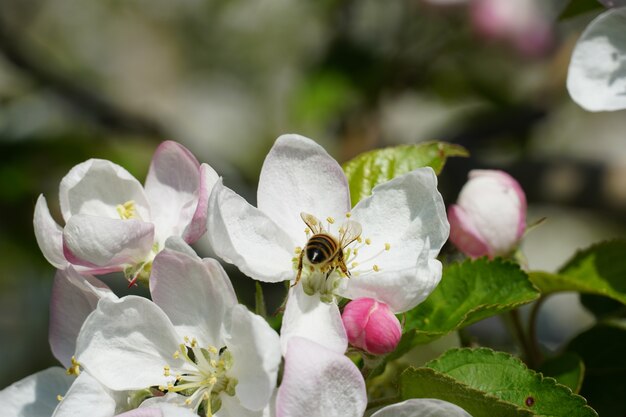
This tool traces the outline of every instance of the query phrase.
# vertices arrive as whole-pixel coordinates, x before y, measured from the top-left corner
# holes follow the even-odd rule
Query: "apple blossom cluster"
[[[74,167],[60,182],[59,199],[64,226],[55,223],[44,196],[38,197],[34,217],[35,235],[45,258],[57,268],[50,306],[50,347],[63,367],[53,367],[30,376],[0,391],[4,417],[61,417],[83,415],[94,417],[168,417],[172,416],[261,417],[331,416],[362,417],[368,404],[364,376],[346,353],[349,348],[364,355],[381,355],[394,351],[403,332],[397,315],[416,307],[437,287],[443,273],[437,256],[451,233],[443,200],[437,189],[437,178],[431,167],[420,168],[376,186],[371,195],[352,205],[348,182],[339,164],[318,144],[297,134],[279,137],[266,158],[260,175],[256,208],[223,184],[217,173],[176,142],[163,142],[154,154],[144,187],[123,168],[109,161],[92,159]],[[469,256],[494,256],[512,251],[519,240],[525,224],[525,199],[518,184],[503,172],[473,172],[456,205],[450,208],[453,242]],[[239,304],[230,279],[217,259],[200,258],[190,245],[205,234],[217,256],[252,278],[264,282],[287,282],[289,288],[279,334],[261,317]],[[413,399],[380,408],[372,416],[470,416],[458,406],[436,399]],[[95,275],[121,271],[131,284],[147,284],[151,299],[132,295],[120,298]],[[503,212],[497,226],[511,230],[498,232],[485,227],[485,206],[474,197],[482,188]]]

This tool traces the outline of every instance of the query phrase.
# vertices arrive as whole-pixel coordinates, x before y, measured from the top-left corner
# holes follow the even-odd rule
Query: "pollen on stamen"
[[[345,218],[350,218],[352,214],[350,213],[352,212],[347,212],[345,216],[347,217]]]
[[[358,266],[360,264],[357,262],[352,262],[351,267],[354,268]]]
[[[338,233],[341,235],[343,235],[345,232],[345,228],[341,227],[338,229]]]
[[[73,375],[78,376],[80,373],[80,365],[79,363],[73,355],[71,358],[71,366],[66,370],[66,374],[69,375]]]
[[[376,272],[379,272],[380,270],[379,266],[377,265],[373,265],[372,269]]]
[[[180,355],[180,353],[178,350],[173,353],[173,358],[175,359],[179,359]]]
[[[389,251],[391,247],[390,243],[385,243],[385,250],[388,251]]]
[[[370,245],[372,241],[371,240],[370,238],[366,238],[365,241],[366,245]]]
[[[358,243],[362,243],[363,240],[362,237],[358,236],[360,237],[356,237],[358,238],[356,239]]]
[[[170,367],[171,366],[168,365],[164,366],[164,376],[168,377],[169,375],[170,377]]]
[[[207,349],[210,353],[215,354],[216,354],[220,351],[214,346],[208,346]]]
[[[326,219],[328,223],[333,224],[334,224],[335,221],[334,218],[329,216],[330,217],[326,217],[328,218]]]
[[[299,246],[297,246],[294,250],[295,254],[299,254],[298,255],[302,252],[302,248]]]
[[[191,347],[194,348],[192,347],[197,347],[198,345],[197,339],[195,338],[193,338],[191,342]]]
[[[56,395],[58,396],[56,397],[57,401],[61,402],[64,398],[64,397],[60,395]]]

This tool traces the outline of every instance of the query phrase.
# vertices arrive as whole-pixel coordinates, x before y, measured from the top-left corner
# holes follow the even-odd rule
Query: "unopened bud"
[[[402,333],[399,321],[387,305],[370,298],[361,298],[349,302],[345,307],[342,314],[342,319],[350,344],[372,354],[384,354],[394,351],[399,341]]]

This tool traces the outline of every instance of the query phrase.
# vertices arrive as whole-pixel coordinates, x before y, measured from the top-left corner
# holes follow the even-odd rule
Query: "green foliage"
[[[267,317],[267,311],[262,286],[259,281],[255,281],[255,313],[265,318]]]
[[[588,417],[597,416],[596,412],[590,407],[586,405],[585,399],[575,394],[567,387],[559,384],[552,378],[546,378],[541,374],[527,368],[525,364],[517,358],[504,352],[496,352],[488,348],[471,349],[452,349],[439,358],[426,364],[426,366],[451,377],[473,389],[478,390],[520,408],[530,410],[536,416],[557,417],[561,416],[576,417],[583,416]]]
[[[405,145],[379,149],[361,154],[344,164],[343,168],[349,182],[352,204],[356,205],[360,200],[370,195],[374,187],[387,181],[421,167],[431,166],[438,175],[443,168],[448,157],[459,156],[468,156],[468,153],[462,146],[439,142],[429,142],[413,145]]]
[[[586,373],[582,388],[581,393],[598,412],[603,417],[623,417],[626,413],[626,325],[615,323],[613,324],[600,324],[581,334],[571,341],[567,349],[579,355],[584,361],[586,368]]]
[[[429,368],[409,368],[401,375],[400,382],[401,396],[403,400],[414,398],[434,398],[444,400],[455,404],[464,409],[474,417],[532,417],[533,413],[500,400],[496,397],[462,383],[449,376]]]
[[[548,294],[561,291],[575,291],[588,294],[602,295],[613,299],[621,303],[626,304],[626,253],[626,240],[615,240],[597,244],[577,253],[574,257],[563,266],[557,274],[541,272],[534,272],[530,273],[531,280],[544,294]]]
[[[421,304],[406,314],[405,323],[405,332],[398,347],[391,357],[398,357],[416,345],[425,344],[458,329],[483,319],[515,308],[539,298],[539,292],[535,289],[525,273],[515,264],[498,259],[493,261],[482,258],[474,261],[469,260],[449,266],[444,271],[442,280],[433,293]]]
[[[581,388],[585,371],[585,366],[581,359],[577,354],[570,352],[565,352],[565,353],[557,357],[549,359],[542,364],[540,370],[544,375],[555,378],[557,382],[570,388],[574,393],[578,393]]]
[[[599,11],[603,9],[602,5],[596,0],[571,0],[567,6],[563,11],[560,16],[561,19],[571,18],[586,13],[593,11]]]

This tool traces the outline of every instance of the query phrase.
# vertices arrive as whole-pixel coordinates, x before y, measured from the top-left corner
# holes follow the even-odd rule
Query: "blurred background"
[[[40,254],[31,226],[36,197],[43,192],[58,220],[58,183],[72,166],[92,157],[112,159],[143,181],[153,151],[163,139],[176,139],[223,175],[225,183],[254,203],[258,176],[266,152],[281,133],[295,132],[315,139],[342,163],[362,151],[394,144],[441,140],[464,145],[472,157],[451,159],[439,180],[446,203],[453,203],[471,168],[504,168],[520,181],[529,198],[529,223],[546,216],[549,220],[527,235],[523,247],[531,269],[555,270],[579,248],[626,232],[626,112],[588,113],[573,103],[566,92],[565,81],[571,51],[583,28],[602,10],[597,2],[580,0],[577,13],[567,12],[568,0],[465,1],[291,0],[2,0],[0,8],[0,387],[55,363],[47,343],[48,305],[54,270]],[[541,310],[539,331],[542,343],[552,350],[593,320],[579,305],[576,294],[551,297]],[[471,331],[494,346],[506,349],[510,340],[496,319],[474,326]],[[253,304],[253,281],[228,268],[243,303]],[[120,276],[102,278],[120,294],[141,292],[127,288]],[[279,288],[267,288],[271,310],[278,305]],[[201,255],[210,253],[206,243],[196,246]]]

